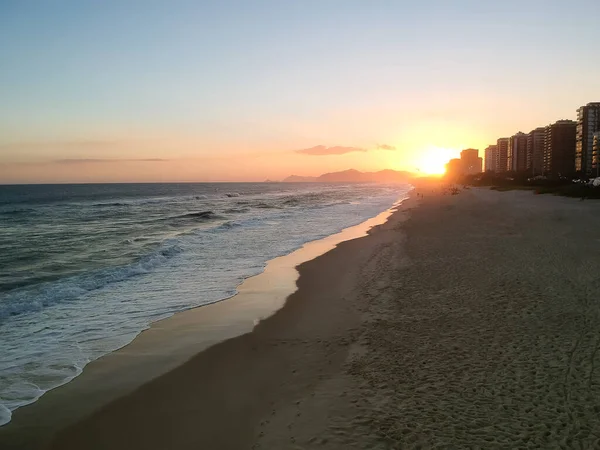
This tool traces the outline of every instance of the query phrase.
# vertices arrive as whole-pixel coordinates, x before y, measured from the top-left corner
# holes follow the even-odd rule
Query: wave
[[[261,209],[282,209],[282,207],[277,205],[269,204],[262,202],[260,203],[259,203],[252,205],[253,207]]]
[[[310,193],[291,196],[287,195],[283,197],[272,199],[264,199],[253,201],[236,201],[236,205],[241,209],[235,207],[223,211],[229,213],[247,212],[248,208],[259,209],[276,209],[299,208],[321,208],[345,204],[350,204],[351,199],[347,198],[337,198],[333,195],[325,195],[318,193]]]
[[[124,243],[129,244],[133,244],[139,242],[144,242],[150,240],[150,238],[148,237],[142,236],[140,237],[128,238],[124,240]]]
[[[224,210],[223,213],[228,214],[234,214],[241,213],[245,213],[250,211],[250,209],[246,208],[231,208]]]
[[[174,219],[192,219],[209,220],[213,220],[223,218],[212,211],[199,211],[201,212],[188,213],[177,216],[171,218]]]
[[[168,204],[173,202],[177,200],[170,197],[162,197],[160,198],[148,198],[136,199],[129,201],[116,201],[100,202],[92,204],[91,205],[84,202],[83,203],[79,202],[66,203],[65,205],[88,206],[100,208],[105,207],[138,207],[148,205],[153,205]],[[206,198],[205,196],[200,196],[195,199]]]
[[[34,209],[30,208],[16,208],[7,210],[3,211],[0,211],[0,215],[7,216],[15,216],[27,214],[36,214],[39,212]]]
[[[215,228],[215,231],[222,231],[229,230],[233,228],[236,228],[244,226],[241,223],[233,221],[229,221],[222,224]]]
[[[326,196],[314,194],[306,194],[308,195],[288,196],[275,201],[267,202],[263,201],[247,205],[254,208],[263,209],[276,209],[299,208],[305,208],[310,209],[317,208],[322,208],[344,204],[349,204],[351,200],[343,199],[337,199],[330,196]]]
[[[165,244],[160,248],[128,265],[103,269],[50,282],[14,291],[0,299],[0,327],[6,318],[32,312],[39,311],[58,303],[76,301],[88,293],[125,280],[134,277],[149,273],[170,259],[183,252],[183,248],[177,243],[171,242]]]
[[[95,207],[122,207],[131,206],[131,204],[119,202],[116,202],[112,203],[98,203],[91,206]]]

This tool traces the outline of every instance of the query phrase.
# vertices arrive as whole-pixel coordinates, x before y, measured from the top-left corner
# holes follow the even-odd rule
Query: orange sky
[[[279,119],[270,124],[258,123],[249,128],[231,123],[231,135],[220,129],[201,133],[185,127],[167,130],[136,128],[128,131],[118,127],[103,129],[89,127],[93,132],[66,134],[64,139],[20,141],[15,139],[0,143],[0,183],[118,182],[221,181],[248,181],[279,180],[291,175],[317,176],[323,173],[353,168],[364,171],[374,171],[388,168],[425,173],[439,173],[446,162],[465,148],[478,148],[482,157],[485,147],[499,138],[521,130],[526,131],[568,115],[551,109],[543,111],[532,108],[523,110],[518,116],[511,113],[514,104],[510,100],[498,101],[493,115],[479,115],[481,100],[471,99],[468,104],[477,106],[471,111],[454,102],[439,112],[440,116],[428,115],[427,110],[433,108],[433,103],[426,103],[414,109],[411,114],[389,108],[368,111],[339,113],[324,120],[307,120],[301,123]],[[317,146],[323,146],[325,150],[309,151]]]
[[[392,169],[438,173],[445,162],[465,148],[478,148],[481,152],[499,138],[543,126],[560,119],[574,119],[577,107],[600,98],[600,60],[595,58],[600,1],[581,0],[580,8],[566,8],[564,1],[514,0],[481,3],[470,0],[419,2],[347,2],[342,9],[333,2],[240,2],[232,9],[223,2],[79,2],[67,0],[62,9],[41,3],[34,7],[18,1],[8,9],[0,5],[0,54],[0,183],[203,181],[247,181],[278,180],[292,174],[310,176],[352,168],[365,171]]]
[[[319,175],[323,173],[354,168],[364,171],[375,171],[387,168],[402,170],[429,172],[439,172],[447,160],[458,155],[461,145],[453,149],[424,145],[421,150],[404,149],[388,143],[377,143],[361,146],[338,146],[314,145],[280,150],[276,148],[259,150],[215,147],[214,152],[193,151],[194,144],[178,142],[172,145],[173,150],[162,150],[159,144],[156,150],[150,150],[152,144],[145,140],[138,142],[100,144],[84,142],[65,145],[58,142],[48,153],[49,157],[39,157],[40,146],[35,146],[37,154],[23,152],[8,163],[0,164],[0,180],[6,183],[17,183],[24,181],[47,183],[60,182],[117,182],[125,180],[133,182],[156,181],[248,181],[279,180],[291,175]],[[80,150],[89,147],[84,153]]]

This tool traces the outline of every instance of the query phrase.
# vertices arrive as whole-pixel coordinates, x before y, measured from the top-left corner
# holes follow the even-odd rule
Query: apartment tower
[[[546,129],[544,126],[531,131],[527,136],[527,172],[533,176],[542,175],[543,173],[544,153]]]
[[[498,154],[497,159],[498,163],[497,164],[497,168],[496,173],[506,172],[508,169],[508,156],[509,138],[499,138],[497,141],[497,150]]]
[[[578,122],[567,120],[560,120],[546,127],[544,158],[544,174],[548,176],[556,178],[561,177],[569,177],[575,174],[576,170],[575,159],[576,161],[576,135],[578,126]]]
[[[510,137],[509,140],[507,160],[507,170],[514,172],[525,172],[527,169],[527,134],[520,132]]]
[[[489,145],[485,150],[485,172],[497,172],[498,166],[498,149],[497,145]]]
[[[577,110],[576,150],[575,151],[575,167],[576,171],[584,175],[594,175],[598,174],[600,166],[600,156],[598,153],[594,154],[593,149],[593,138],[595,133],[600,132],[600,102],[594,102],[581,107]]]
[[[463,165],[464,171],[467,174],[475,174],[482,172],[483,159],[479,157],[479,150],[475,149],[466,149],[461,151],[461,156],[460,158]]]

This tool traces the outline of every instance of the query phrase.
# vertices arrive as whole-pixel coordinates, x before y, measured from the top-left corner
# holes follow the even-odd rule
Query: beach
[[[46,396],[49,391],[79,378],[84,368],[89,378],[89,364],[101,359],[118,359],[117,366],[134,354],[140,359],[131,372],[124,367],[116,377],[111,370],[103,371],[109,378],[128,379],[131,388],[173,368],[208,345],[251,330],[255,320],[263,319],[284,303],[285,297],[295,290],[295,266],[327,251],[313,252],[304,259],[291,257],[306,244],[332,240],[341,230],[362,226],[387,210],[408,193],[409,185],[294,183],[192,183],[186,184],[27,186],[0,187],[1,242],[10,243],[0,255],[0,428],[12,421],[13,412]],[[265,314],[256,314],[242,331],[238,325],[250,302],[237,295],[226,315],[220,311],[223,321],[214,320],[214,308],[204,308],[200,317],[186,315],[185,327],[169,327],[174,333],[155,333],[166,328],[166,318],[233,297],[241,287],[284,256],[289,256],[283,264],[292,275],[277,273],[260,291],[266,294],[253,303],[265,308]],[[155,340],[142,348],[128,345],[145,330],[144,341],[152,334]],[[113,387],[101,389],[103,397],[123,394],[121,381],[118,394]],[[236,328],[235,332],[214,333],[222,325]],[[84,395],[101,384],[93,382],[80,391]],[[182,328],[197,327],[187,340]],[[118,358],[107,358],[122,348]]]
[[[132,388],[35,441],[37,448],[67,449],[337,449],[458,448],[586,448],[600,446],[600,354],[600,311],[597,300],[600,235],[600,204],[519,191],[499,192],[483,189],[465,189],[455,196],[436,185],[423,184],[382,224],[372,229],[368,236],[347,241],[298,267],[297,289],[276,313],[260,321],[248,332],[212,345],[140,386]],[[20,419],[18,410],[13,423],[0,430],[0,448],[32,448],[36,408],[44,408],[44,398]],[[60,387],[47,401],[68,409],[67,398],[60,401]],[[194,336],[192,326],[185,335]]]

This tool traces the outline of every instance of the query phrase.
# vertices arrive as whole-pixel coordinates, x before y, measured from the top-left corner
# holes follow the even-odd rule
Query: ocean
[[[45,392],[69,381],[80,374],[86,364],[127,344],[152,323],[180,311],[229,298],[244,279],[260,273],[268,260],[291,252],[307,242],[327,236],[379,214],[404,197],[409,189],[409,185],[269,183],[201,183],[197,184],[136,184],[0,186],[0,425],[9,423],[13,410],[36,401]]]

